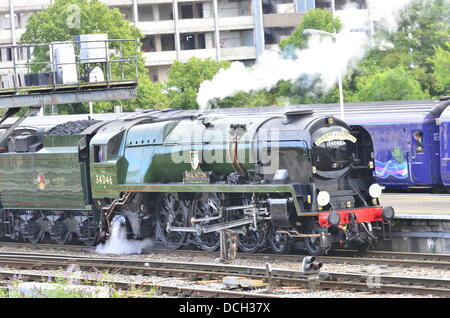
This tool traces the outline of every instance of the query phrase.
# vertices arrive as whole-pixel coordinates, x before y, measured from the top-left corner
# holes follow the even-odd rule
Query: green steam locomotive
[[[375,181],[372,142],[369,133],[359,125],[351,127],[337,118],[315,116],[311,110],[293,110],[286,112],[248,110],[237,112],[229,111],[206,112],[171,110],[151,110],[119,120],[95,122],[84,130],[56,135],[33,131],[17,131],[0,149],[0,195],[2,200],[0,234],[4,239],[37,243],[47,239],[63,245],[76,240],[91,246],[108,237],[114,216],[121,215],[125,219],[128,236],[135,239],[152,238],[161,242],[166,248],[175,249],[185,246],[194,246],[209,252],[219,248],[219,232],[225,230],[238,232],[238,247],[245,252],[256,252],[270,247],[277,253],[286,253],[296,241],[311,255],[324,254],[335,246],[349,245],[364,250],[379,236],[386,237],[394,212],[391,207],[380,207],[378,199],[382,189]]]

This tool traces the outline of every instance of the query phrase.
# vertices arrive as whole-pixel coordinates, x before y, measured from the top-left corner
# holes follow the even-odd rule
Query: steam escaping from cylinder
[[[370,44],[369,32],[370,28],[368,16],[361,16],[361,11],[350,5],[344,10],[339,13],[344,28],[336,35],[336,39],[327,35],[310,35],[307,48],[302,50],[294,49],[282,52],[277,48],[263,52],[252,67],[248,68],[241,62],[233,62],[228,69],[221,69],[212,80],[204,81],[201,85],[196,99],[202,111],[217,105],[217,99],[222,99],[242,91],[248,93],[263,89],[267,90],[272,88],[281,80],[289,80],[305,88],[317,90],[311,94],[328,91],[336,85],[339,72],[343,76],[356,67],[356,63],[363,57]],[[413,0],[401,0],[397,1],[377,0],[371,5],[371,15],[378,19],[382,12],[383,24],[392,30],[396,28],[396,16],[399,10]],[[315,80],[314,86],[311,81]]]
[[[125,217],[119,215],[114,217],[111,224],[112,226],[110,236],[107,241],[103,244],[99,244],[96,248],[95,252],[102,254],[141,254],[143,249],[152,247],[153,243],[152,240],[149,239],[141,241],[129,240],[127,238],[127,233],[126,222]]]

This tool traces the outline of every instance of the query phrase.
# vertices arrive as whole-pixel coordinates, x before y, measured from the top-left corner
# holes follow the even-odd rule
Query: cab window
[[[413,134],[414,145],[415,153],[418,154],[424,153],[423,137],[423,133],[420,131],[418,131]]]
[[[104,162],[106,161],[105,149],[104,150],[105,146],[103,145],[94,145],[93,150],[93,152],[94,162],[99,163]]]

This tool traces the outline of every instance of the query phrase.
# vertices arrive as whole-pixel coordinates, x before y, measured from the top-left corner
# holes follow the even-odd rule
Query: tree
[[[446,42],[446,49],[435,45],[435,52],[434,56],[430,59],[432,63],[436,81],[436,86],[444,96],[450,93],[450,42]]]
[[[420,83],[411,76],[402,66],[398,66],[398,67],[384,71],[380,71],[366,77],[360,77],[357,81],[358,92],[350,99],[353,101],[377,101],[400,100],[405,100],[424,99],[429,98],[429,95],[421,90]]]
[[[300,49],[306,48],[307,40],[307,36],[302,33],[306,29],[314,29],[321,30],[329,32],[339,32],[342,27],[342,25],[339,18],[333,18],[332,14],[329,10],[321,9],[317,9],[315,10],[309,10],[304,16],[302,20],[299,24],[287,39],[281,41],[280,47],[283,51],[287,51],[291,50],[295,48]]]
[[[48,43],[58,41],[65,41],[72,40],[73,35],[78,35],[96,33],[106,33],[109,39],[139,39],[144,37],[138,28],[125,19],[123,14],[117,9],[111,9],[98,0],[56,0],[45,10],[32,14],[28,21],[26,30],[20,39],[22,43]],[[144,96],[138,95],[138,102],[134,101],[119,101],[94,103],[94,110],[110,111],[114,105],[120,104],[129,108],[134,104],[145,104],[143,98],[148,96],[144,94]],[[147,71],[145,67],[144,60],[139,51],[140,43],[137,48],[139,56],[138,61],[138,69],[141,81],[147,88],[149,84],[142,82],[143,79],[148,78]],[[42,48],[36,48],[33,52],[34,61],[49,61],[47,47]],[[123,45],[123,49],[124,55],[130,56],[134,55],[134,43],[129,42]],[[135,65],[128,65],[125,69],[125,77],[129,79],[134,77],[135,69]],[[45,65],[41,65],[33,70],[35,72],[41,71]],[[142,91],[143,86],[137,89]],[[86,104],[83,108],[87,109]]]
[[[220,108],[247,107],[268,106],[278,104],[277,97],[269,91],[269,92],[263,90],[259,90],[259,91],[247,93],[242,91],[237,93],[236,94],[217,101],[217,107]]]
[[[401,66],[421,84],[422,90],[429,91],[432,96],[439,96],[441,89],[436,86],[436,82],[433,66],[433,62],[428,58],[435,54],[435,47],[444,48],[450,36],[450,2],[447,0],[414,0],[402,10],[399,15],[398,26],[398,31],[392,32],[386,29],[377,36],[391,43],[390,48],[383,50],[375,48],[370,51],[361,65],[363,76],[372,72],[382,71]]]
[[[160,109],[169,107],[170,102],[169,98],[165,91],[165,85],[161,82],[153,82],[146,78],[142,79],[138,87],[137,93],[139,98],[132,101],[135,101],[135,105],[133,105],[133,109],[138,108],[142,109],[149,108],[156,108]]]
[[[166,84],[171,107],[186,109],[197,109],[199,106],[196,100],[199,87],[202,82],[206,80],[211,80],[218,71],[222,68],[227,68],[231,65],[230,62],[226,61],[217,62],[211,59],[201,59],[195,57],[191,58],[185,63],[177,61],[172,65],[168,72],[168,76],[169,78]]]

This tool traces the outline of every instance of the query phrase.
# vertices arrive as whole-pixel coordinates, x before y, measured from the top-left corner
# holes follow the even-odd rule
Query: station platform
[[[392,222],[392,239],[387,241],[378,241],[376,248],[380,250],[411,252],[433,253],[450,254],[450,194],[385,193],[379,200],[382,205],[388,205],[393,207],[395,211],[395,216]]]
[[[386,193],[381,196],[380,201],[381,205],[391,206],[395,209],[396,218],[407,219],[407,218],[424,219],[441,219],[450,220],[450,194],[444,194],[400,193]]]

